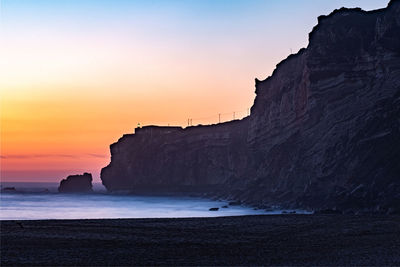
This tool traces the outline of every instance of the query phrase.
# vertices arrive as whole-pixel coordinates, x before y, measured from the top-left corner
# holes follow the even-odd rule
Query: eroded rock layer
[[[309,46],[278,64],[272,76],[263,81],[256,80],[256,98],[249,117],[239,121],[207,126],[190,127],[185,129],[170,127],[145,127],[130,135],[125,135],[116,143],[111,146],[111,163],[101,171],[101,179],[108,190],[181,191],[189,190],[218,193],[222,196],[261,206],[276,204],[289,207],[351,211],[399,212],[400,202],[400,0],[390,2],[387,8],[368,12],[358,9],[339,9],[326,16],[318,17],[318,24],[309,35]]]

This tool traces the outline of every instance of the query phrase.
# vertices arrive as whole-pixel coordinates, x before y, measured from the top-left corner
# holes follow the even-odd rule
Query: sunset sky
[[[246,115],[254,100],[254,78],[264,79],[270,75],[278,62],[307,45],[309,33],[321,14],[329,14],[334,8],[359,6],[367,10],[385,7],[388,1],[376,0],[281,0],[277,1],[263,0],[134,1],[112,0],[0,0],[0,43],[1,181],[58,181],[70,174],[92,172],[95,182],[100,181],[99,176],[100,169],[109,163],[109,146],[125,133],[132,133],[138,122],[142,125],[156,124],[186,126],[188,118],[192,118],[193,124],[218,122],[218,114],[222,113],[222,120],[232,120],[234,110],[239,118]]]

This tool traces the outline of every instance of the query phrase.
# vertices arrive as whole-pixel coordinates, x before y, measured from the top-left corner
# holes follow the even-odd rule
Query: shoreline
[[[285,209],[275,206],[261,209],[252,205],[246,205],[246,203],[235,202],[224,199],[218,199],[205,196],[173,195],[140,195],[124,194],[102,193],[78,193],[74,194],[54,193],[6,193],[1,195],[2,202],[0,206],[1,215],[0,220],[18,220],[25,221],[29,220],[54,219],[109,219],[132,218],[192,218],[219,217],[243,215],[286,214],[296,213],[297,214],[310,214],[310,211],[299,209]]]
[[[1,221],[1,265],[158,265],[400,265],[400,216],[378,215],[355,215],[285,214],[283,215],[256,215],[197,218],[106,219],[56,220],[29,220],[23,221],[7,220]]]
[[[36,223],[54,221],[95,221],[105,221],[114,220],[118,221],[127,220],[181,220],[190,219],[188,220],[204,219],[227,218],[225,219],[240,217],[247,217],[270,216],[291,216],[295,215],[304,216],[320,215],[321,214],[307,213],[294,213],[286,212],[288,213],[282,212],[284,213],[278,213],[256,214],[230,215],[220,216],[213,216],[205,217],[207,216],[199,217],[153,217],[133,218],[135,217],[129,218],[84,218],[74,219],[76,218],[54,219],[0,219],[0,223],[10,223],[29,222]],[[353,216],[358,216],[357,214]]]

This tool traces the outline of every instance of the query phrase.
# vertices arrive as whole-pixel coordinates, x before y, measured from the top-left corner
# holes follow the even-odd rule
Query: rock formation
[[[71,175],[61,181],[58,190],[61,193],[81,193],[92,192],[92,175],[89,173],[85,173],[82,175]]]
[[[153,126],[137,129],[135,134],[124,135],[118,142],[111,145],[111,163],[101,171],[101,180],[108,190],[155,191],[193,191],[208,192],[257,206],[278,205],[290,208],[329,209],[350,212],[378,212],[389,213],[400,212],[400,1],[392,0],[386,8],[367,12],[358,8],[350,9],[342,8],[318,19],[318,23],[309,35],[309,45],[278,64],[272,75],[263,81],[256,80],[256,96],[250,115],[244,119],[215,125],[190,127],[183,129],[179,127],[159,127]]]
[[[14,193],[17,192],[17,191],[15,187],[5,187],[1,189],[1,192],[5,192],[10,193],[10,192]]]

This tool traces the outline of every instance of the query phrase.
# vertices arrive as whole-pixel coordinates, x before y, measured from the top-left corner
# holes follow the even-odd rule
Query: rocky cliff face
[[[222,124],[187,128],[149,127],[139,129],[135,135],[126,135],[111,147],[111,163],[102,170],[101,178],[108,190],[132,190],[139,188],[171,190],[172,187],[179,191],[185,185],[205,191],[217,192],[223,196],[258,205],[278,204],[285,206],[318,209],[337,209],[348,211],[398,212],[400,205],[400,1],[391,1],[386,9],[367,12],[357,9],[339,9],[326,16],[318,17],[318,24],[309,35],[309,46],[279,63],[272,76],[263,81],[256,80],[256,98],[249,117],[242,120]]]
[[[125,135],[116,143],[111,145],[111,164],[102,169],[101,176],[103,184],[110,191],[159,192],[204,191],[215,190],[227,184],[233,179],[240,177],[246,167],[248,153],[243,153],[246,148],[247,130],[247,120],[235,121],[217,125],[189,127],[185,129],[178,127],[163,127],[151,126],[135,129],[136,133]]]

